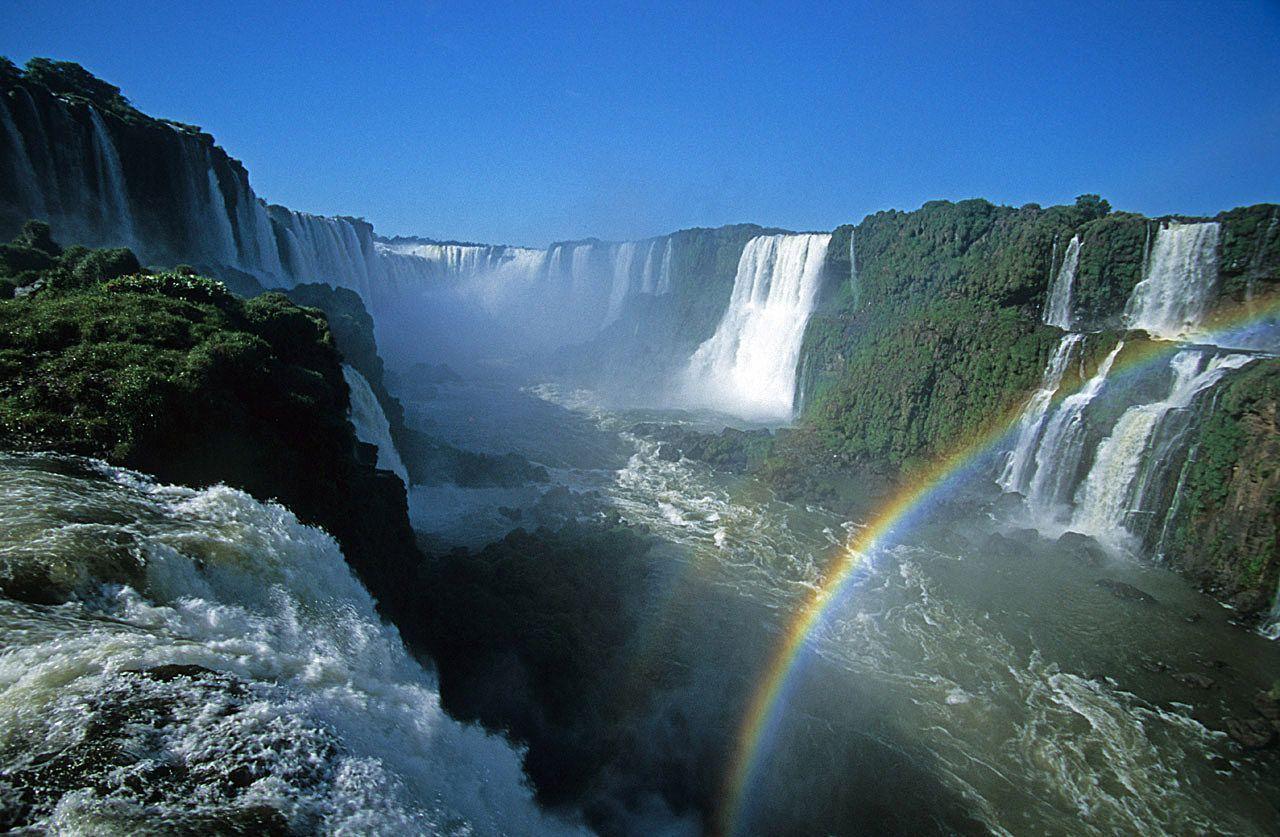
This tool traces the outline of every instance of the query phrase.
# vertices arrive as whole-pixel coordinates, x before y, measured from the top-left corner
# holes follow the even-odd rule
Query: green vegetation
[[[1280,550],[1276,541],[1280,525],[1280,360],[1257,361],[1230,378],[1218,389],[1216,405],[1200,428],[1194,455],[1185,467],[1181,498],[1172,537],[1166,543],[1166,556],[1181,569],[1196,577],[1246,612],[1266,609],[1280,579]]]
[[[402,576],[417,563],[401,482],[373,467],[347,420],[348,396],[340,359],[322,312],[297,306],[278,292],[246,300],[233,296],[221,283],[186,272],[143,273],[128,251],[56,247],[43,224],[30,223],[16,241],[0,250],[8,274],[0,282],[17,296],[0,304],[0,445],[13,450],[49,450],[92,456],[154,474],[162,480],[196,486],[225,482],[263,499],[277,498],[306,521],[322,525],[342,543],[345,553],[371,588],[394,606],[403,593]]]
[[[943,454],[1015,408],[1035,386],[1060,332],[1039,323],[1050,277],[1070,236],[1080,227],[1098,221],[1110,207],[1095,196],[1082,196],[1073,207],[997,207],[985,201],[932,202],[914,212],[881,211],[856,226],[836,229],[827,259],[833,285],[807,327],[800,387],[804,408],[800,429],[777,449],[781,461],[770,463],[767,472],[784,481],[802,467],[828,469],[859,464],[894,470]],[[856,276],[845,282],[839,271],[853,268],[848,256],[851,241],[856,251]]]
[[[1280,206],[1273,204],[1262,204],[1253,206],[1237,208],[1220,214],[1216,219],[1222,224],[1220,268],[1221,295],[1235,301],[1242,301],[1252,294],[1273,293],[1280,284]]]

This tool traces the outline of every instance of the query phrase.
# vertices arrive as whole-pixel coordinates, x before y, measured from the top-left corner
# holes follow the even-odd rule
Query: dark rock
[[[1254,698],[1252,702],[1254,709],[1265,718],[1272,721],[1280,721],[1280,698],[1271,692],[1264,691],[1258,693]]]
[[[1155,673],[1162,673],[1168,671],[1169,667],[1167,664],[1161,661],[1148,658],[1144,658],[1141,662],[1141,666],[1148,671]]]
[[[1058,538],[1057,543],[1067,554],[1089,566],[1101,566],[1105,561],[1107,556],[1105,551],[1093,537],[1076,532],[1066,532]]]
[[[1227,719],[1226,724],[1227,732],[1240,746],[1247,750],[1257,750],[1264,749],[1273,745],[1277,737],[1277,731],[1265,719]]]
[[[1013,493],[1002,493],[996,499],[994,503],[994,509],[1000,517],[1007,517],[1015,514],[1021,511],[1023,507],[1024,499],[1021,494]]]
[[[1159,603],[1156,599],[1143,591],[1127,583],[1106,578],[1096,580],[1096,585],[1109,591],[1119,599],[1154,605]]]
[[[1180,683],[1193,688],[1202,689],[1210,689],[1215,685],[1215,681],[1207,676],[1195,673],[1179,673],[1173,675],[1173,678]]]
[[[498,506],[498,511],[501,515],[514,522],[521,520],[523,516],[523,510],[517,507]]]
[[[1008,532],[1007,535],[1010,539],[1023,543],[1035,543],[1043,539],[1038,530],[1031,528],[1016,528]]]
[[[1012,558],[1022,556],[1026,549],[1009,538],[999,533],[991,533],[983,543],[983,549],[991,554],[999,557]]]
[[[1222,756],[1215,755],[1208,760],[1213,769],[1220,772],[1232,772],[1233,766],[1229,759]]]
[[[1203,617],[1201,613],[1191,613],[1183,617],[1184,621],[1190,624],[1195,624],[1201,621]]]
[[[191,664],[168,664],[145,669],[128,670],[124,673],[140,675],[159,682],[169,682],[179,677],[198,678],[217,676],[217,672],[202,666]]]

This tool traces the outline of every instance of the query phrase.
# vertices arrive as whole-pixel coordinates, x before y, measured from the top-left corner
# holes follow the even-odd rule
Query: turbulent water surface
[[[49,831],[91,834],[171,831],[177,833],[554,833],[574,830],[540,813],[525,788],[517,752],[500,739],[451,720],[442,712],[433,679],[408,655],[395,630],[379,620],[370,597],[351,573],[334,540],[283,510],[222,486],[200,491],[157,485],[136,474],[88,461],[49,457],[0,458],[0,629],[6,640],[0,661],[0,830],[27,822]]]
[[[1229,625],[1231,614],[1172,573],[1118,553],[1078,551],[1006,522],[994,483],[985,483],[958,497],[903,541],[876,554],[869,573],[811,637],[781,734],[788,752],[763,753],[762,785],[752,793],[776,808],[805,797],[814,811],[831,792],[831,775],[804,765],[840,763],[849,784],[880,784],[892,795],[920,787],[915,772],[936,780],[988,829],[1006,833],[1228,832],[1268,833],[1276,821],[1276,782],[1271,762],[1236,750],[1222,730],[1227,717],[1249,716],[1251,696],[1280,676],[1280,649],[1261,636]],[[587,493],[628,523],[645,527],[666,545],[665,557],[684,566],[655,616],[646,654],[666,654],[718,681],[749,680],[799,596],[820,580],[828,557],[861,523],[778,501],[748,478],[718,474],[697,463],[660,458],[656,443],[628,431],[636,421],[659,418],[710,428],[719,426],[714,415],[611,412],[596,405],[589,393],[544,387],[520,393],[495,385],[464,385],[437,400],[414,403],[411,413],[456,443],[515,449],[552,466],[556,482]],[[907,759],[875,776],[859,774],[859,759],[875,765],[883,747]],[[849,808],[844,827],[856,828],[875,812]],[[744,603],[741,618],[731,613],[733,600]]]

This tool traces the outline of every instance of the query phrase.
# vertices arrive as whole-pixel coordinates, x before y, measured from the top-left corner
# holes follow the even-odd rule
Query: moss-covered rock
[[[1280,360],[1259,360],[1227,380],[1218,391],[1214,408],[1198,431],[1193,454],[1184,469],[1180,501],[1170,536],[1164,542],[1165,556],[1170,562],[1246,612],[1260,612],[1271,605],[1280,575]]]
[[[63,281],[72,273],[61,263],[27,286],[35,291],[0,304],[0,443],[7,449],[56,451],[92,456],[156,475],[160,480],[195,486],[224,482],[264,499],[277,498],[306,522],[321,525],[338,539],[352,564],[383,603],[395,607],[408,600],[402,580],[413,574],[417,560],[401,481],[372,467],[348,420],[348,392],[325,316],[274,293],[243,301],[217,281],[184,273],[130,274],[84,283]],[[121,264],[120,254],[84,254],[71,249],[63,256],[81,262]]]

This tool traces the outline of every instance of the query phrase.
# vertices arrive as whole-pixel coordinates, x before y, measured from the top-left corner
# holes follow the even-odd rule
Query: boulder
[[[1130,584],[1112,579],[1102,578],[1095,581],[1096,585],[1108,590],[1119,599],[1150,605],[1159,604],[1155,598]]]

